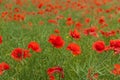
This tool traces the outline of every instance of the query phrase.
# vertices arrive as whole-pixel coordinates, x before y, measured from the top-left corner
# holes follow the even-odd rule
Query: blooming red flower
[[[6,17],[8,14],[8,12],[2,12],[1,15],[2,18]]]
[[[0,45],[2,42],[2,36],[0,36]]]
[[[62,48],[64,45],[64,41],[61,36],[58,36],[54,34],[50,35],[48,42],[49,41],[54,47],[58,48]]]
[[[117,40],[110,40],[110,47],[113,51],[114,49],[115,54],[120,54],[120,40],[119,39]]]
[[[0,68],[2,68],[4,70],[9,70],[10,68],[10,67],[7,63],[3,62],[1,63],[0,64]]]
[[[96,73],[92,76],[96,79],[98,79],[99,75],[100,74]]]
[[[79,45],[75,43],[71,43],[67,46],[67,50],[70,50],[71,51],[73,55],[77,56],[77,55],[81,54],[81,49]]]
[[[120,17],[118,20],[119,24],[120,22]]]
[[[18,8],[14,8],[14,12],[19,12],[22,11]]]
[[[56,33],[60,33],[59,29],[55,29],[54,32]]]
[[[42,15],[46,14],[45,13],[45,11],[43,10],[39,10],[37,13],[37,14]]]
[[[96,11],[98,12],[96,13],[100,13],[104,11],[103,10],[102,8],[98,8]]]
[[[28,50],[25,50],[21,48],[16,48],[12,51],[11,56],[14,60],[19,61],[23,60],[23,59],[31,57],[31,55]]]
[[[0,63],[0,75],[2,75],[5,70],[9,70],[10,68],[9,64],[8,64],[4,62]]]
[[[53,19],[49,19],[48,22],[56,25],[57,24],[58,24],[57,20]]]
[[[80,34],[75,28],[73,32],[71,29],[70,34],[70,36],[74,38],[75,39],[79,39],[80,38]]]
[[[116,48],[120,48],[120,40],[119,39],[117,40],[110,40],[110,47],[111,47],[115,49]]]
[[[90,21],[90,18],[86,18],[85,21],[87,23],[91,22]]]
[[[30,48],[34,51],[37,52],[41,52],[41,50],[42,50],[40,46],[37,42],[32,41],[28,44],[28,48]]]
[[[96,37],[99,37],[97,33],[97,27],[93,27],[95,26],[88,28],[87,27],[84,31],[84,33],[86,36],[89,35]]]
[[[15,3],[18,5],[22,6],[23,4],[22,0],[15,0]]]
[[[64,72],[62,68],[58,66],[55,67],[49,68],[48,67],[47,73],[48,75],[50,80],[55,80],[55,79],[54,75],[53,77],[54,73],[60,73],[61,74],[61,78],[64,78]]]
[[[82,25],[80,22],[76,22],[75,26],[77,29],[81,29]]]
[[[99,20],[99,24],[105,24],[105,17],[103,15]]]
[[[66,25],[70,26],[74,24],[74,23],[71,17],[69,17],[68,19],[67,17]]]
[[[116,75],[120,75],[120,64],[116,64],[115,63],[114,68],[112,71],[113,74]]]
[[[42,3],[38,3],[40,4],[36,7],[41,8],[42,8],[44,4],[45,3],[40,2]]]
[[[105,49],[105,45],[104,41],[96,41],[95,43],[94,41],[93,48],[94,50],[100,53],[102,53]]]

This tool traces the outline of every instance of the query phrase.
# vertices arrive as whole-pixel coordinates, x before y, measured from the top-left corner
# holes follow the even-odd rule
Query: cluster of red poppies
[[[11,58],[12,58],[17,61],[20,61],[24,59],[29,58],[33,55],[31,53],[30,55],[30,50],[29,49],[31,49],[36,52],[41,52],[41,50],[42,50],[40,46],[37,42],[31,41],[28,45],[28,49],[19,48],[14,48],[16,49],[12,50],[11,54]],[[2,74],[5,70],[9,70],[10,69],[10,65],[4,62],[3,61],[0,65],[0,75],[2,75]],[[0,36],[0,45],[2,42],[2,36]]]
[[[31,49],[36,52],[41,52],[41,48],[39,44],[36,42],[33,41],[28,44],[28,49],[17,48],[14,49],[11,54],[11,57],[16,60],[19,61],[23,60],[23,59],[31,57],[31,55],[29,51],[31,51],[29,49]]]
[[[110,45],[106,46],[104,42],[105,41],[96,41],[93,45],[93,49],[100,53],[103,53],[101,52],[106,51],[113,50],[115,54],[120,54],[120,40],[119,39],[117,40],[110,40]]]

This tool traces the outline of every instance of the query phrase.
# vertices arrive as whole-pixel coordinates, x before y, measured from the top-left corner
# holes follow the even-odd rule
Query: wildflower
[[[77,55],[81,54],[81,49],[79,45],[75,43],[71,43],[67,46],[67,50],[70,50],[71,51],[73,55],[77,56]]]
[[[95,43],[94,41],[93,48],[94,50],[100,53],[102,53],[105,49],[105,45],[104,41],[96,41]]]
[[[75,39],[80,39],[80,34],[77,29],[74,29],[74,31],[71,30],[70,32],[70,36],[74,38]]]
[[[25,50],[21,48],[16,48],[12,51],[11,56],[14,60],[19,61],[23,60],[23,59],[31,57],[31,55],[28,50]]]
[[[38,4],[38,8],[42,8],[44,4],[42,2]]]
[[[99,24],[105,24],[105,19],[103,15],[99,20]]]
[[[55,29],[54,32],[56,33],[60,33],[59,29]]]
[[[2,18],[6,17],[8,14],[8,12],[2,12],[1,15]]]
[[[48,22],[56,25],[57,24],[58,24],[57,20],[51,19],[49,19]]]
[[[64,45],[64,41],[61,36],[58,36],[54,34],[50,35],[48,42],[49,41],[54,47],[58,48],[62,48]]]
[[[120,64],[114,64],[114,69],[112,71],[113,74],[116,75],[120,75]]]
[[[71,17],[69,17],[68,19],[67,17],[66,25],[70,26],[74,24],[74,23]]]
[[[84,34],[87,35],[85,36],[90,35],[95,37],[99,37],[97,33],[97,28],[93,26],[94,27],[87,28],[84,30]]]
[[[4,62],[0,63],[0,75],[2,75],[4,71],[11,69],[10,68],[9,64],[8,64]]]
[[[119,39],[117,40],[110,40],[110,47],[113,51],[114,49],[115,54],[120,54],[120,40]]]
[[[37,42],[31,41],[28,45],[29,50],[30,48],[34,51],[37,52],[41,52],[42,49],[41,49],[39,44]]]
[[[50,80],[55,80],[55,79],[54,75],[53,77],[54,73],[59,73],[61,76],[61,78],[64,78],[64,72],[62,68],[58,66],[54,66],[56,67],[48,68],[47,73],[49,77]]]
[[[2,42],[2,36],[0,36],[0,45]]]
[[[90,18],[86,18],[85,21],[85,23],[90,23]]]
[[[83,26],[82,25],[80,22],[76,22],[75,26],[78,30],[79,29]]]

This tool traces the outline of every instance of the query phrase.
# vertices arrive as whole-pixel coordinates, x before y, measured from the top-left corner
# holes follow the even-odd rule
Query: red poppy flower
[[[45,3],[40,2],[42,3],[38,3],[40,4],[36,7],[41,8],[42,8],[44,4]]]
[[[48,42],[49,41],[54,47],[58,48],[62,48],[64,45],[64,41],[61,36],[58,36],[54,34],[50,35]]]
[[[70,33],[71,34],[69,35],[75,39],[80,39],[80,34],[75,28],[73,32],[71,29]]]
[[[4,62],[0,63],[0,75],[2,75],[5,70],[9,70],[10,68],[9,64],[8,64]]]
[[[93,48],[94,50],[100,53],[102,53],[105,49],[105,45],[104,41],[96,41],[95,43],[94,41]]]
[[[56,25],[57,24],[58,24],[57,20],[53,19],[49,19],[48,22]]]
[[[67,17],[66,25],[70,26],[74,24],[74,23],[71,17],[69,17],[68,19]]]
[[[79,45],[75,43],[71,43],[67,46],[67,50],[70,50],[71,51],[73,55],[77,56],[77,55],[81,54],[81,49]]]
[[[86,36],[90,35],[95,37],[99,37],[97,33],[97,27],[93,27],[95,26],[88,28],[87,27],[84,31],[84,33]]]
[[[15,3],[18,5],[22,6],[23,4],[22,0],[15,0]]]
[[[2,12],[1,15],[2,18],[6,17],[8,14],[8,12]]]
[[[98,12],[96,13],[100,13],[104,11],[103,10],[102,8],[98,8],[96,11]]]
[[[45,11],[43,10],[39,10],[37,13],[37,14],[42,15],[46,14],[45,13]]]
[[[120,40],[119,39],[117,40],[110,40],[110,47],[113,51],[114,49],[115,54],[120,54]]]
[[[86,18],[85,21],[87,23],[91,22],[90,21],[90,18]]]
[[[4,70],[9,70],[10,68],[10,67],[7,63],[3,62],[1,63],[0,64],[0,68],[2,68]]]
[[[31,55],[28,50],[25,50],[21,48],[16,48],[12,51],[11,56],[14,60],[19,61],[23,60],[23,59],[31,57]]]
[[[14,12],[19,12],[22,11],[18,8],[14,8]]]
[[[119,24],[120,22],[120,17],[118,20]]]
[[[2,36],[0,36],[0,45],[2,42]]]
[[[120,40],[119,39],[117,40],[110,40],[110,47],[111,47],[115,49],[116,48],[120,48]]]
[[[81,29],[82,25],[80,22],[76,22],[75,26],[77,29]]]
[[[98,79],[99,75],[100,74],[96,73],[92,76],[96,79]]]
[[[33,41],[28,44],[28,48],[30,48],[34,51],[37,52],[41,52],[43,50],[39,47],[41,46],[36,42]]]
[[[61,74],[61,78],[64,78],[64,72],[62,68],[58,66],[50,68],[47,70],[47,73],[49,77],[50,80],[55,80],[54,73],[58,73]]]
[[[103,15],[99,20],[99,24],[105,24],[105,17]]]
[[[60,33],[59,29],[55,29],[54,32],[56,33]]]
[[[115,63],[114,68],[112,71],[113,74],[116,75],[120,75],[120,64],[116,64]]]

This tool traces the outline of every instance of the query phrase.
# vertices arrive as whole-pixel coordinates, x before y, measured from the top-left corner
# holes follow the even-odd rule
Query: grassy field
[[[120,0],[88,0],[90,1],[84,0],[0,0],[0,80],[120,80]]]

